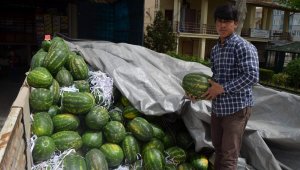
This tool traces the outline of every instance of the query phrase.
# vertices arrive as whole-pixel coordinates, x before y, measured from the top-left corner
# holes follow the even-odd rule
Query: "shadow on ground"
[[[19,71],[12,75],[10,74],[1,73],[0,76],[1,76],[0,83],[0,129],[2,129],[4,123],[9,113],[11,106],[15,100],[22,85],[25,79],[25,71]]]

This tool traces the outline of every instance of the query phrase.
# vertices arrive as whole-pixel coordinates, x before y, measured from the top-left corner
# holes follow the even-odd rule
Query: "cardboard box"
[[[19,93],[11,108],[7,118],[2,129],[0,133],[0,170],[16,170],[31,169],[32,163],[32,159],[30,149],[30,111],[29,102],[30,88],[25,82],[20,89]]]
[[[48,14],[45,14],[44,17],[44,28],[45,34],[52,34],[53,30],[52,29],[52,16]]]
[[[55,33],[60,32],[60,28],[61,26],[60,21],[61,23],[60,18],[60,16],[53,16],[53,33]]]

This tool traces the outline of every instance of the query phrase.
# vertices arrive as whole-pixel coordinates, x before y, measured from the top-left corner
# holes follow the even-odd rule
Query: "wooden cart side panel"
[[[9,114],[1,131],[0,136],[0,170],[6,170],[16,169],[20,170],[27,169],[31,169],[32,162],[32,158],[30,148],[30,111],[29,102],[30,88],[24,83],[20,90],[18,95],[12,106]]]
[[[24,141],[23,135],[24,133],[24,127],[22,121],[22,109],[20,108],[12,108],[6,121],[1,132],[1,159],[1,169],[4,170],[10,170],[15,168],[13,167],[16,167],[26,165],[26,160],[19,165],[18,166],[16,160],[20,157],[24,157],[25,155],[25,148],[24,146],[24,150],[19,151],[20,145],[22,148],[22,141]]]

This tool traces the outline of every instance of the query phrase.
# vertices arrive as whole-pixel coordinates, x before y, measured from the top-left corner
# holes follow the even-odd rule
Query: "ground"
[[[0,76],[1,77],[0,80],[0,129],[2,129],[4,123],[9,113],[11,105],[12,105],[17,96],[23,82],[24,82],[25,78],[25,73],[26,71],[22,70],[24,71],[19,70],[21,71],[15,72],[12,76],[12,74],[1,73]]]

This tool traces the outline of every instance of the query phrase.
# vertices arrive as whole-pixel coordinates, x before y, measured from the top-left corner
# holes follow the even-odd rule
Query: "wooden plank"
[[[26,80],[20,89],[19,93],[11,108],[10,112],[8,116],[0,133],[0,170],[23,169],[31,169],[32,161],[30,149],[30,134],[30,112],[29,101],[30,89],[28,85],[26,85]]]
[[[22,116],[22,112],[21,108],[11,108],[11,110],[3,127],[0,133],[0,155],[1,165],[2,169],[5,169],[9,168],[10,164],[6,159],[6,155],[10,153],[13,141],[15,137],[14,135],[16,131],[18,124],[19,123]]]
[[[21,118],[16,125],[15,131],[13,135],[12,141],[9,148],[8,149],[6,154],[5,155],[4,159],[7,165],[6,166],[10,168],[8,169],[15,169],[12,167],[14,167],[17,161],[18,156],[24,154],[25,156],[25,147],[23,151],[21,151],[19,150],[22,141],[24,142],[22,137],[24,133],[23,126],[21,120]],[[26,164],[26,162],[22,163],[25,164]]]
[[[31,128],[30,112],[29,99],[30,92],[30,88],[26,81],[27,80],[25,80],[22,87],[19,92],[18,96],[12,106],[16,106],[17,107],[21,106],[23,109],[23,113],[22,111],[23,117],[23,123],[25,132],[24,139],[26,147],[26,155],[27,169],[31,169],[31,168],[33,164],[32,155],[30,149]]]

